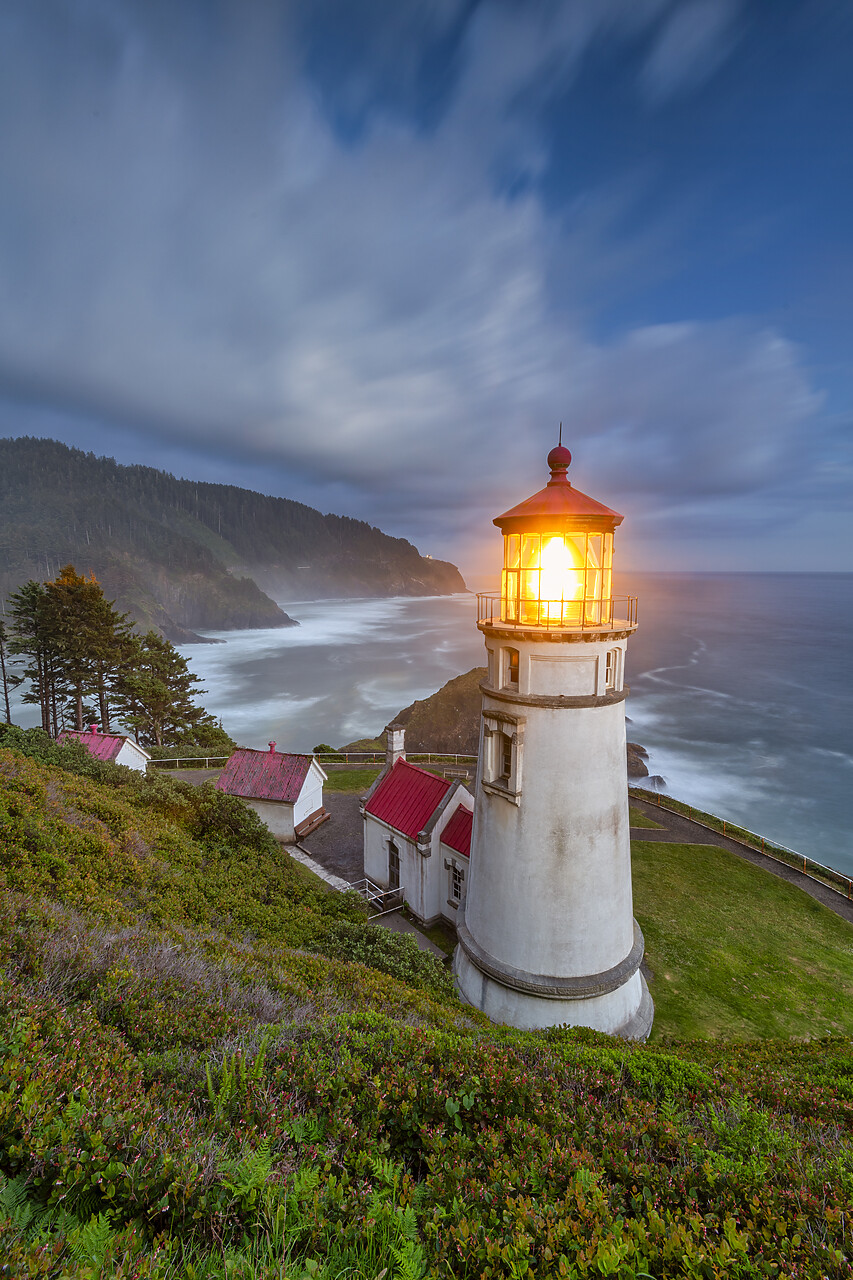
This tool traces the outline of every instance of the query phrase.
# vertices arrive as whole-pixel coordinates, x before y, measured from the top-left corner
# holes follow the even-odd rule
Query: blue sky
[[[364,518],[477,572],[498,556],[491,517],[542,485],[545,457],[562,419],[576,485],[625,513],[619,558],[635,568],[853,570],[850,509],[853,411],[853,7],[844,0],[81,0],[3,0],[0,4],[0,435],[46,434],[98,452],[201,479],[226,480]]]

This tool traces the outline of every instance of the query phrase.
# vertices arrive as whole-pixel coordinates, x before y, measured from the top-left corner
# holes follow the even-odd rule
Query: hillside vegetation
[[[262,495],[233,486],[180,480],[155,468],[121,465],[50,440],[24,438],[0,440],[0,600],[30,578],[52,577],[64,563],[74,563],[82,574],[93,572],[109,595],[142,626],[155,626],[175,642],[191,639],[195,630],[282,626],[292,621],[265,592],[304,599],[312,596],[427,595],[466,590],[455,566],[422,557],[408,541],[388,536],[365,522],[322,513],[295,501]]]
[[[159,776],[150,779],[92,761],[76,744],[57,746],[35,731],[8,730],[0,747],[0,1043],[0,1254],[9,1275],[32,1277],[384,1277],[851,1277],[853,1046],[845,1034],[804,1042],[674,1042],[641,1048],[582,1031],[522,1033],[494,1027],[454,998],[446,970],[403,937],[367,925],[357,900],[311,884],[240,801]],[[662,916],[679,911],[683,883],[666,867],[658,885]],[[668,955],[646,920],[655,963],[684,963],[682,937]],[[644,847],[646,874],[654,880],[658,845]],[[702,867],[696,864],[692,892],[699,897]]]

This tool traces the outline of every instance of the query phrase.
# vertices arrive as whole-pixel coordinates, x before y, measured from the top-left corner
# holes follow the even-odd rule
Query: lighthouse
[[[495,1021],[523,1029],[570,1023],[637,1040],[648,1037],[654,1007],[641,968],[644,940],[633,914],[626,759],[624,672],[627,640],[636,627],[636,598],[613,598],[612,573],[614,531],[624,517],[576,489],[567,478],[572,454],[560,444],[547,455],[551,476],[545,488],[494,520],[503,535],[504,553],[500,595],[478,595],[478,626],[485,639],[489,671],[483,683],[480,747],[467,893],[458,913],[454,973],[460,995]]]

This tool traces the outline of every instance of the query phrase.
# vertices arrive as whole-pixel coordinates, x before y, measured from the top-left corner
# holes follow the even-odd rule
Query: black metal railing
[[[609,597],[605,600],[565,601],[565,609],[555,608],[553,601],[523,601],[521,606],[527,618],[534,614],[536,620],[530,621],[508,616],[507,603],[498,591],[477,594],[478,623],[502,624],[520,628],[572,631],[605,631],[631,629],[637,626],[637,597],[629,596]],[[512,604],[517,611],[519,607],[513,600]]]

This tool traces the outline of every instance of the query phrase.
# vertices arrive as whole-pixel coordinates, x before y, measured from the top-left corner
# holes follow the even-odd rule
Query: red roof
[[[573,487],[567,478],[566,471],[572,456],[566,449],[554,449],[550,455],[551,477],[546,487],[495,519],[494,523],[506,533],[526,531],[541,531],[580,521],[588,528],[611,529],[623,521],[621,515]]]
[[[473,813],[463,805],[459,804],[444,829],[441,836],[441,842],[463,855],[469,858],[471,840]]]
[[[58,736],[58,741],[75,739],[81,743],[89,752],[94,757],[102,761],[113,761],[127,740],[126,736],[122,735],[103,734],[99,732],[85,731],[81,732],[69,730],[61,732]]]
[[[297,800],[313,759],[311,755],[291,754],[242,748],[238,748],[232,754],[215,784],[218,790],[249,799],[260,799],[292,803]]]
[[[374,792],[365,806],[365,812],[379,819],[414,841],[425,827],[441,801],[452,786],[451,782],[399,759]]]

